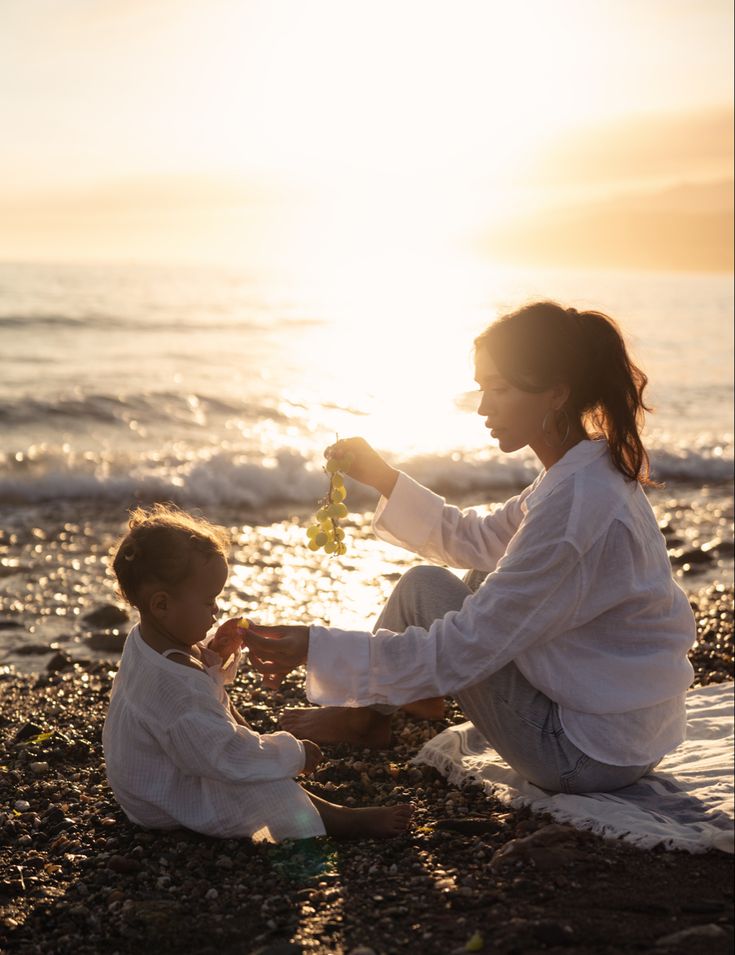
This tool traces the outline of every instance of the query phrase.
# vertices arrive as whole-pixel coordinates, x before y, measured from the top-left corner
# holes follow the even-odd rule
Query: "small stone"
[[[85,641],[85,645],[90,649],[98,651],[107,652],[118,654],[122,652],[125,643],[126,635],[115,629],[113,630],[96,632]]]
[[[233,868],[234,864],[231,858],[227,856],[222,855],[217,858],[216,863],[215,863],[217,867],[228,870]]]
[[[37,776],[41,776],[45,774],[49,770],[49,766],[48,762],[40,761],[36,762],[32,762],[28,765],[32,773]]]
[[[126,874],[138,872],[142,868],[141,864],[138,860],[128,856],[113,855],[107,861],[107,867],[120,874]]]
[[[28,722],[21,727],[13,738],[13,745],[16,745],[26,740],[39,735],[43,732],[42,727],[32,722]]]
[[[73,661],[70,655],[64,651],[57,651],[47,663],[46,668],[48,672],[55,672],[73,669]]]
[[[82,620],[91,627],[102,629],[110,629],[127,622],[129,620],[129,616],[126,610],[114,604],[104,604],[83,616]]]
[[[214,888],[210,888],[205,895],[205,899],[209,900],[213,900],[218,899],[219,895],[218,891]]]
[[[23,800],[17,800],[14,804],[14,809],[21,813],[30,811],[31,806],[27,801]]]
[[[549,920],[536,923],[533,927],[533,933],[536,939],[546,945],[553,946],[572,944],[574,940],[574,934],[571,926]]]
[[[704,943],[720,941],[725,939],[729,936],[725,929],[713,923],[694,926],[670,934],[660,938],[655,942],[656,946],[661,948],[679,946],[700,942]]]
[[[496,851],[489,866],[495,870],[509,863],[524,862],[533,862],[538,869],[560,871],[567,864],[579,858],[582,852],[575,846],[580,833],[572,827],[555,824],[549,824],[523,838],[511,840]]]
[[[41,643],[26,643],[24,644],[20,644],[14,647],[12,652],[19,656],[43,655],[49,653],[53,648]]]

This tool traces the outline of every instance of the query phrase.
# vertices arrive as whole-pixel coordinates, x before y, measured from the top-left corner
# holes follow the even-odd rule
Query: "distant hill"
[[[733,180],[699,184],[685,183],[665,190],[623,194],[601,201],[581,203],[542,212],[536,219],[530,217],[490,227],[478,240],[480,250],[498,260],[517,263],[556,266],[602,267],[728,272],[733,270]]]

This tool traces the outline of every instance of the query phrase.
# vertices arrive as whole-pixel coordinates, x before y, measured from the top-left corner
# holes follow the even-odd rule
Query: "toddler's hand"
[[[301,774],[306,775],[310,775],[314,773],[318,766],[323,760],[323,755],[319,746],[315,743],[309,740],[302,740],[305,750],[305,764]]]
[[[242,638],[245,631],[240,622],[241,618],[234,618],[228,620],[218,628],[208,647],[219,655],[224,665],[233,654],[242,647]]]

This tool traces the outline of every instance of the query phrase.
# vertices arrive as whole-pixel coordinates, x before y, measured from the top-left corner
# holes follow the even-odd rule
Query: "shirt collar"
[[[557,462],[551,468],[542,471],[537,480],[534,490],[528,495],[526,502],[528,507],[534,507],[544,499],[562,482],[595,461],[608,451],[608,443],[603,439],[581,440],[573,447]]]

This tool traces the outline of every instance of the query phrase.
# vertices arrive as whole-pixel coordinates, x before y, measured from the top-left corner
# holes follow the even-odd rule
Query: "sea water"
[[[380,274],[356,285],[230,268],[180,266],[12,264],[0,264],[0,507],[77,500],[124,507],[137,500],[174,500],[186,507],[229,506],[287,512],[310,506],[323,493],[322,450],[337,436],[364,435],[392,461],[426,484],[450,496],[518,487],[535,477],[538,466],[528,451],[502,456],[478,415],[472,364],[472,339],[501,312],[541,297],[608,312],[621,324],[634,357],[649,376],[648,400],[657,409],[647,422],[645,438],[658,480],[707,485],[731,481],[733,464],[733,289],[731,276],[663,273],[500,271],[480,262],[464,269],[430,269],[382,283]],[[369,499],[351,487],[352,507]]]

